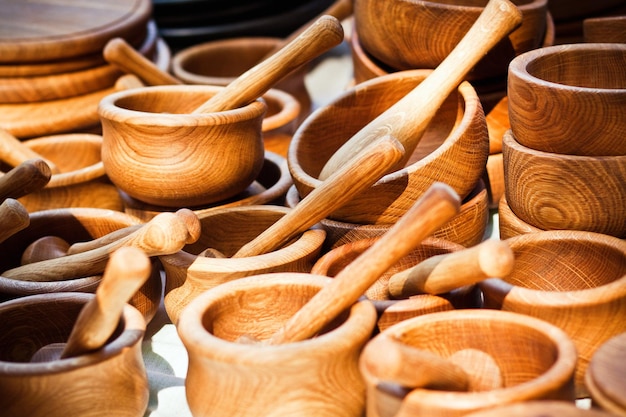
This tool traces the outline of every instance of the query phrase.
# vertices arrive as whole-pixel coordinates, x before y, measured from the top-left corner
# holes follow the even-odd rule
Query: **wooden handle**
[[[438,355],[423,349],[419,349],[401,342],[392,337],[381,334],[370,341],[366,347],[362,358],[363,364],[368,371],[373,376],[381,381],[394,383],[406,388],[430,388],[449,391],[467,391],[470,384],[470,379],[468,375],[461,367]]]
[[[20,266],[6,271],[1,275],[8,278],[30,281],[56,281],[102,274],[111,253],[124,246],[131,246],[141,249],[149,256],[157,256],[174,253],[182,249],[190,238],[186,223],[174,213],[164,212],[157,215],[147,223],[130,234],[106,245],[88,251]]]
[[[276,83],[300,66],[327,51],[342,42],[344,37],[343,28],[340,22],[332,16],[322,16],[293,41],[271,56],[258,64],[241,75],[196,109],[192,113],[210,113],[233,109],[246,105],[260,97]]]
[[[35,159],[43,160],[48,166],[51,172],[55,174],[60,172],[58,168],[54,163],[40,155],[29,147],[23,142],[17,138],[5,129],[0,128],[0,158],[10,166],[15,167],[28,160]]]
[[[389,293],[394,298],[407,298],[413,295],[424,293],[433,294],[441,294],[466,285],[470,285],[491,277],[505,277],[512,271],[514,264],[514,254],[507,242],[494,239],[490,239],[470,248],[446,254],[430,257],[411,268],[398,272],[391,277],[388,284]]]
[[[75,357],[101,348],[111,336],[118,325],[124,307],[130,299],[141,287],[147,281],[151,271],[151,264],[148,257],[141,249],[130,247],[123,247],[112,253],[104,271],[103,277],[95,293],[95,297],[84,306],[79,315],[60,358]]]
[[[404,149],[398,141],[388,135],[371,144],[359,157],[355,158],[318,186],[309,194],[293,209],[249,243],[240,248],[233,258],[255,256],[271,251],[280,247],[298,234],[304,231],[342,206],[359,193],[367,189],[387,172],[389,168],[402,158],[404,154]]]
[[[460,198],[452,188],[442,183],[434,183],[424,194],[383,236],[339,273],[332,282],[324,287],[314,296],[266,342],[272,344],[300,341],[311,337],[320,331],[338,315],[359,299],[371,285],[391,266],[406,255],[424,239],[459,212],[460,208]]]
[[[341,146],[326,163],[319,175],[319,179],[323,180],[337,170],[375,138],[389,134],[400,140],[406,151],[405,156],[395,169],[402,168],[412,154],[431,120],[447,97],[462,82],[466,75],[484,55],[521,23],[523,15],[510,0],[490,0],[478,19],[458,44],[427,78],[397,102],[364,127]]]
[[[5,174],[0,177],[0,201],[10,198],[16,199],[37,191],[45,187],[51,179],[51,171],[46,162],[41,159],[31,159],[23,162],[10,170]]]
[[[24,206],[18,201],[7,197],[0,205],[0,243],[19,231],[24,229],[30,225],[30,217],[28,212]]]
[[[182,84],[182,82],[171,75],[163,71],[155,64],[137,51],[123,39],[118,37],[108,41],[103,51],[103,56],[108,63],[115,66],[123,72],[136,75],[145,83],[150,86],[165,85]]]

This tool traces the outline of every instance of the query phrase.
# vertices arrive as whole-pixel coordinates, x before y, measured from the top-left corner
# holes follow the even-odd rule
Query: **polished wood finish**
[[[544,230],[533,226],[523,221],[513,212],[509,206],[505,196],[502,196],[498,205],[498,217],[499,235],[502,240],[522,234],[537,232]]]
[[[10,165],[15,167],[29,159],[42,159],[48,167],[52,174],[56,174],[60,171],[53,162],[43,157],[22,141],[4,129],[0,128],[0,159]]]
[[[613,16],[593,17],[587,18],[583,20],[583,38],[584,42],[593,43],[626,43],[626,15],[622,15],[618,16]]]
[[[26,228],[30,223],[29,213],[19,201],[11,198],[4,199],[0,205],[0,243],[14,234]]]
[[[52,175],[48,164],[45,163],[43,159],[32,159],[23,162],[11,169],[0,177],[0,200],[4,201],[7,198],[19,198],[34,192],[38,192],[48,184]]]
[[[59,257],[66,255],[70,245],[66,240],[57,236],[52,236],[48,235],[37,239],[27,246],[21,257],[20,264],[23,265],[31,263]]]

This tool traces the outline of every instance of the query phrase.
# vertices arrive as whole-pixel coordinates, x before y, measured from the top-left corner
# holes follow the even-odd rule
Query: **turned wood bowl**
[[[544,231],[529,224],[520,219],[511,209],[506,199],[506,196],[503,195],[498,204],[498,219],[499,235],[502,240],[522,234]]]
[[[190,365],[185,384],[189,408],[194,416],[224,415],[233,416],[266,416],[307,415],[347,417],[361,417],[364,410],[364,385],[358,370],[358,362],[362,347],[370,339],[376,320],[375,308],[366,300],[354,304],[316,337],[294,343],[263,345],[236,342],[239,337],[245,335],[260,339],[267,338],[273,333],[325,285],[329,285],[330,278],[305,273],[273,273],[244,278],[219,285],[199,295],[181,314],[178,324],[178,333],[189,354]]]
[[[552,323],[566,331],[575,342],[578,353],[578,361],[576,375],[576,390],[579,397],[588,396],[583,379],[590,359],[597,348],[611,337],[626,331],[626,322],[615,318],[626,315],[626,241],[608,235],[579,231],[543,231],[521,235],[506,239],[514,253],[516,266],[508,277],[487,279],[479,284],[483,292],[485,307],[511,311],[537,317]]]
[[[258,100],[239,108],[220,112],[191,114],[191,112],[224,87],[204,86],[173,85],[136,88],[109,95],[101,101],[98,109],[103,129],[102,161],[108,177],[120,189],[132,197],[150,204],[172,207],[199,206],[230,198],[245,190],[257,177],[263,165],[264,155],[261,126],[266,109],[265,104]]]
[[[3,255],[0,260],[0,270],[4,271],[19,266],[24,252],[30,244],[45,236],[58,236],[70,244],[92,240],[125,227],[143,223],[138,219],[126,213],[107,209],[83,207],[84,208],[58,208],[30,213],[30,223],[28,227],[16,233],[0,244]],[[95,293],[103,275],[57,281],[48,281],[40,282],[19,280],[5,277],[0,275],[0,301],[31,295],[67,292],[82,292]],[[163,285],[158,264],[155,259],[150,277],[128,303],[140,311],[148,322],[155,316],[161,301]]]
[[[444,415],[449,416],[462,416],[474,411],[491,408],[500,405],[540,399],[555,399],[574,402],[572,382],[576,361],[576,350],[571,340],[561,329],[540,319],[516,313],[477,309],[438,312],[415,317],[399,323],[380,333],[366,345],[361,356],[360,368],[367,385],[367,417],[403,417]],[[405,389],[392,381],[383,383],[367,364],[376,362],[382,354],[374,341],[390,337],[399,343],[435,354],[462,368],[471,380],[491,381],[492,390],[487,383],[482,390],[455,391],[435,388],[436,381],[430,386]]]
[[[432,234],[433,237],[443,239],[467,247],[473,246],[481,242],[485,235],[489,221],[488,193],[483,181],[479,180],[475,188],[462,202],[459,213]],[[362,224],[343,222],[327,218],[320,221],[327,234],[323,249],[324,253],[344,244],[357,240],[381,236],[392,227],[393,223],[387,224]],[[296,188],[292,185],[286,194],[285,203],[288,207],[293,208],[300,202],[300,197]]]
[[[166,277],[164,303],[166,312],[173,323],[176,323],[182,310],[194,299],[207,290],[227,282],[247,276],[273,272],[309,272],[312,266],[319,256],[326,234],[320,227],[314,227],[301,234],[289,244],[277,250],[257,256],[238,258],[230,258],[240,247],[249,242],[287,213],[289,209],[281,206],[267,205],[251,205],[247,206],[220,208],[205,213],[199,216],[202,227],[202,232],[198,242],[186,246],[180,251],[174,254],[160,257]],[[227,258],[212,258],[201,254],[207,247],[219,250]]]
[[[584,230],[626,238],[626,154],[618,156],[582,156],[541,151],[532,149],[521,144],[510,130],[503,136],[503,152],[505,191],[507,201],[512,211],[522,220],[543,230],[565,229]]]
[[[396,70],[419,69],[423,68],[434,69],[447,57],[476,20],[487,4],[487,0],[458,0],[453,2],[440,0],[394,0],[381,2],[374,0],[356,0],[354,4],[354,23],[363,49],[384,64]],[[506,76],[508,63],[517,55],[541,46],[546,30],[547,22],[547,0],[513,0],[522,15],[522,24],[494,47],[468,74],[467,80],[482,80]]]
[[[395,223],[436,180],[452,187],[462,199],[471,193],[483,173],[488,155],[488,138],[485,117],[476,92],[469,83],[464,82],[446,99],[429,125],[405,167],[384,176],[365,192],[361,193],[328,217],[333,220],[361,224]],[[402,98],[430,74],[432,70],[412,70],[392,73],[357,85],[341,94],[327,105],[314,111],[297,130],[292,139],[287,158],[291,175],[299,194],[303,198],[322,182],[317,178],[324,165],[339,148],[372,120]]]
[[[617,16],[590,17],[583,20],[583,41],[590,43],[626,43],[626,15],[621,15]]]
[[[3,414],[15,416],[47,417],[111,415],[133,417],[142,417],[148,404],[149,390],[147,376],[141,353],[141,343],[145,332],[146,324],[141,314],[134,308],[128,305],[124,308],[118,328],[104,347],[90,353],[68,358],[35,363],[30,362],[32,355],[39,349],[49,344],[66,342],[81,309],[95,295],[80,293],[58,293],[34,295],[0,303],[0,390],[3,394],[0,398]]]
[[[624,376],[626,369],[624,366],[623,358],[626,354],[626,331],[611,338],[600,346],[594,354],[590,362],[585,375],[585,385],[591,393],[592,404],[614,415],[622,416],[626,416],[626,401]]]
[[[623,139],[626,135],[626,71],[626,45],[614,43],[579,43],[553,46],[530,51],[519,56],[511,62],[508,75],[508,90],[510,123],[513,134],[520,144],[533,149],[555,153],[594,156],[609,156],[626,155],[626,143]]]
[[[75,133],[45,136],[23,141],[27,146],[40,155],[54,163],[60,172],[51,175],[50,180],[44,188],[18,199],[29,212],[58,208],[85,207],[108,209],[122,211],[123,205],[117,189],[107,178],[101,156],[101,152],[103,140],[101,135],[83,133]]]
[[[229,207],[267,204],[284,205],[285,195],[293,183],[287,165],[286,159],[280,155],[266,150],[264,164],[256,180],[245,190],[232,198],[201,207],[189,207],[199,216],[217,209],[221,209]],[[123,211],[146,222],[161,212],[177,210],[175,208],[151,205],[144,203],[129,196],[125,192],[120,192],[124,207]]]

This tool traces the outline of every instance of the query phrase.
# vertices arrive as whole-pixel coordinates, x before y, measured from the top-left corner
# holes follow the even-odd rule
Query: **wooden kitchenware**
[[[626,397],[624,394],[624,366],[620,358],[622,358],[626,352],[626,332],[617,335],[608,340],[599,347],[592,357],[585,375],[585,385],[590,392],[593,404],[606,411],[615,415],[626,416]]]
[[[19,198],[42,189],[49,183],[52,174],[51,173],[49,165],[46,164],[43,159],[34,159],[32,160],[27,160],[10,169],[0,177],[0,200],[3,201],[8,198]]]

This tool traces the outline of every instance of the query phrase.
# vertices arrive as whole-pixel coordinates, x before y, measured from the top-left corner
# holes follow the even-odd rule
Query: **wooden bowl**
[[[431,122],[406,167],[384,176],[371,187],[328,217],[334,220],[360,224],[392,224],[436,181],[447,183],[463,198],[470,194],[483,174],[488,155],[488,135],[483,111],[475,91],[468,82],[464,82],[449,96]],[[346,91],[327,105],[318,109],[310,115],[294,134],[287,158],[291,175],[300,196],[304,197],[322,182],[317,178],[322,168],[335,151],[377,116],[399,100],[430,74],[431,70],[413,70],[393,73],[361,83]]]
[[[26,209],[31,212],[56,208],[89,207],[123,211],[123,204],[117,189],[107,178],[101,156],[101,152],[103,140],[101,135],[82,133],[51,135],[23,141],[27,146],[55,164],[60,172],[52,175],[47,185],[40,190],[29,194],[19,199]]]
[[[145,332],[146,324],[140,313],[129,305],[125,307],[117,330],[104,347],[91,353],[65,359],[38,363],[30,363],[31,356],[40,348],[48,344],[67,341],[78,314],[87,301],[93,298],[93,294],[69,293],[57,293],[24,297],[0,304],[0,389],[4,393],[0,398],[3,413],[16,416],[47,417],[111,415],[134,417],[142,417],[148,404],[149,390],[147,376],[141,354],[141,343]]]
[[[356,0],[354,6],[354,15],[355,27],[363,49],[381,62],[396,70],[419,69],[424,68],[435,69],[452,50],[471,27],[487,4],[487,0],[458,0],[453,2],[438,0],[396,0],[381,2],[373,0]],[[512,2],[519,8],[523,18],[522,24],[488,53],[467,76],[468,80],[486,79],[506,76],[508,63],[517,55],[541,46],[546,30],[547,0],[517,0]]]
[[[282,90],[272,88],[265,93],[262,97],[268,108],[262,124],[262,129],[263,141],[265,150],[275,152],[285,158],[293,135],[299,123],[301,106],[299,101],[292,95]]]
[[[194,416],[224,415],[233,416],[268,416],[305,415],[348,417],[361,417],[364,410],[364,385],[358,370],[358,362],[362,347],[370,339],[376,320],[375,308],[367,301],[358,302],[338,318],[332,326],[313,338],[298,342],[268,346],[235,342],[238,337],[247,335],[261,339],[268,337],[332,279],[315,275],[298,273],[277,273],[253,276],[226,283],[200,294],[182,313],[178,322],[178,333],[189,354],[190,364],[185,384],[189,408]]]
[[[433,313],[406,320],[382,332],[366,345],[361,356],[360,368],[367,385],[367,417],[449,416],[462,416],[474,411],[524,401],[542,399],[574,400],[572,382],[576,361],[576,351],[571,339],[557,327],[536,318],[509,312],[472,309]],[[465,370],[471,378],[502,379],[498,388],[463,392],[424,388],[414,388],[403,396],[379,389],[379,377],[368,370],[367,362],[376,362],[382,353],[376,347],[375,340],[385,338],[392,338],[403,344],[430,352],[447,359]],[[471,358],[489,358],[489,367],[478,361]]]
[[[613,415],[626,416],[626,401],[624,381],[623,375],[626,370],[624,367],[624,362],[619,358],[623,358],[626,353],[626,332],[613,337],[601,345],[594,354],[590,362],[585,375],[585,385],[590,392],[593,404],[610,413]]]
[[[614,319],[626,315],[626,241],[614,237],[596,233],[577,231],[542,231],[513,237],[506,240],[515,254],[515,266],[513,272],[503,279],[493,278],[480,283],[484,296],[485,307],[511,311],[541,318],[565,330],[575,342],[579,357],[576,375],[576,390],[579,397],[587,396],[583,379],[590,359],[597,348],[611,337],[626,331],[626,321]]]
[[[230,199],[214,203],[207,206],[190,208],[200,217],[214,210],[230,207],[241,206],[270,204],[283,205],[286,193],[293,183],[288,170],[286,159],[275,153],[266,150],[264,164],[256,180],[246,190]],[[119,192],[124,204],[124,212],[134,216],[146,222],[158,214],[165,211],[176,211],[176,209],[169,207],[150,205],[134,199],[123,192]]]
[[[205,86],[172,85],[136,88],[109,95],[100,102],[98,111],[102,122],[103,134],[102,159],[107,175],[115,185],[130,196],[146,203],[170,207],[199,206],[230,198],[245,190],[257,177],[263,165],[264,155],[261,126],[266,107],[260,100],[236,109],[208,114],[189,114],[223,87]]]
[[[202,256],[201,252],[208,248],[215,248],[227,256],[233,255],[239,248],[253,239],[283,216],[289,209],[285,207],[269,205],[252,205],[236,207],[219,208],[201,215],[202,234],[198,241],[175,254],[160,257],[166,277],[164,306],[166,311],[172,322],[176,323],[181,312],[189,303],[203,292],[226,282],[252,275],[273,272],[309,272],[313,264],[318,258],[326,234],[322,229],[315,227],[308,230],[288,245],[274,251],[261,255],[242,258],[213,258]]]
[[[0,271],[20,266],[22,254],[31,243],[45,236],[58,236],[70,244],[95,239],[122,228],[143,223],[138,219],[122,212],[97,208],[59,208],[34,212],[30,214],[30,223],[28,227],[18,232],[0,244],[0,249],[3,254],[0,261]],[[102,275],[59,281],[38,282],[18,280],[0,276],[0,301],[36,294],[48,294],[64,292],[95,292],[101,280]],[[154,261],[151,277],[131,299],[129,303],[140,311],[148,322],[155,316],[161,301],[163,286],[158,263]]]
[[[520,144],[536,150],[565,154],[596,156],[609,156],[626,155],[626,142],[620,139],[626,135],[626,72],[622,70],[626,65],[626,44],[602,44],[582,43],[553,46],[530,51],[514,59],[509,67],[508,84],[509,112],[511,128],[515,137]]]
[[[500,235],[500,239],[504,240],[521,234],[538,232],[544,230],[533,226],[525,222],[515,215],[509,206],[505,196],[503,195],[498,204],[498,222]]]
[[[532,149],[520,144],[509,130],[503,137],[503,152],[505,191],[507,201],[511,209],[519,218],[532,225],[544,230],[563,229],[583,230],[607,234],[619,237],[626,237],[626,180],[626,154],[619,156],[583,156],[545,152]]]
[[[431,235],[467,247],[480,243],[483,239],[489,222],[488,195],[484,182],[480,180],[473,191],[462,201],[460,212],[439,229]],[[327,218],[319,222],[326,231],[327,235],[322,252],[326,252],[344,244],[357,240],[381,236],[394,224],[359,224],[339,221]],[[286,196],[285,203],[288,207],[293,208],[299,203],[300,197],[295,186],[291,186]]]
[[[613,16],[593,17],[587,18],[583,20],[583,41],[589,43],[626,43],[626,15],[621,15],[619,16]]]
[[[578,407],[574,404],[561,401],[545,400],[541,401],[538,400],[534,401],[526,401],[508,405],[498,406],[490,409],[477,411],[466,415],[466,417],[499,417],[503,416],[514,417],[610,417],[614,415],[595,409],[586,409]]]

